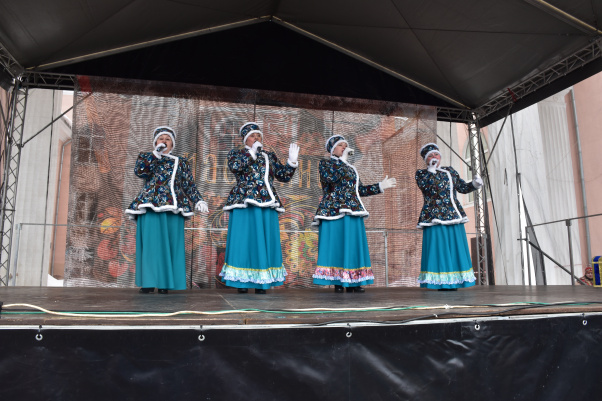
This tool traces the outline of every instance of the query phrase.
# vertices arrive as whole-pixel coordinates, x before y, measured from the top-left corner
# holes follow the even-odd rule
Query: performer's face
[[[340,157],[342,156],[344,151],[347,147],[348,146],[345,142],[338,144],[334,149],[332,153],[333,153],[334,156]]]
[[[247,138],[245,144],[250,147],[256,142],[260,141],[261,139],[261,134],[257,132],[250,134]]]
[[[157,146],[161,143],[166,144],[166,149],[161,153],[168,153],[172,150],[173,146],[173,142],[171,138],[168,134],[162,134],[157,138],[156,143]]]
[[[437,168],[440,164],[441,160],[441,155],[435,151],[427,156],[426,162],[427,166],[429,166],[431,162],[431,160],[436,159],[437,161],[436,167],[437,165]]]

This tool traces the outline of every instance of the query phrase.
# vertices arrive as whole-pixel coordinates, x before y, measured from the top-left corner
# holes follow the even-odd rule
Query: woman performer
[[[291,181],[298,164],[299,147],[294,143],[290,144],[287,164],[281,164],[275,154],[262,148],[263,135],[258,124],[254,122],[247,122],[239,129],[244,148],[231,150],[228,155],[228,167],[236,177],[236,183],[228,197],[224,210],[230,212],[224,265],[220,274],[224,283],[228,286],[238,288],[238,293],[247,293],[249,288],[254,288],[256,294],[266,294],[266,289],[283,284],[287,273],[283,264],[278,213],[285,212],[274,186],[274,179],[283,182]]]
[[[415,180],[423,195],[424,201],[417,228],[423,229],[421,269],[418,279],[421,287],[443,291],[469,287],[475,285],[475,280],[464,225],[468,220],[464,211],[457,199],[457,192],[466,194],[478,189],[483,185],[482,179],[476,175],[470,184],[461,179],[457,171],[450,167],[440,167],[441,157],[438,146],[433,143],[429,143],[420,148],[420,154],[426,163],[427,169],[416,170]]]
[[[320,285],[334,285],[334,293],[342,293],[345,286],[347,292],[365,293],[364,285],[373,284],[374,277],[371,265],[364,221],[364,217],[369,215],[359,197],[380,194],[386,189],[396,186],[396,179],[385,177],[381,183],[363,186],[356,168],[348,162],[348,158],[353,152],[343,136],[336,135],[329,138],[326,143],[326,149],[331,158],[320,160],[319,170],[323,196],[314,218],[314,224],[319,224],[318,260],[316,269],[313,275],[313,283]]]
[[[145,180],[144,187],[125,212],[130,218],[137,219],[136,244],[136,267],[135,284],[140,287],[139,293],[153,293],[155,286],[160,294],[167,294],[169,289],[176,290],[186,290],[184,227],[185,218],[194,215],[194,209],[204,213],[208,213],[208,206],[197,190],[187,158],[173,156],[171,152],[175,146],[176,133],[171,127],[161,126],[153,131],[153,152],[140,152],[135,167],[135,174]]]

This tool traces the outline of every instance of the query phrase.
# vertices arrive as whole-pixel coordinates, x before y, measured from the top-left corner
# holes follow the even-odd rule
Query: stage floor
[[[137,288],[13,287],[0,287],[0,300],[3,304],[0,316],[0,326],[61,325],[143,326],[166,325],[174,326],[221,325],[246,325],[323,324],[334,322],[398,322],[416,319],[445,319],[490,316],[504,316],[602,312],[602,289],[582,286],[477,286],[452,292],[446,292],[404,287],[386,288],[368,288],[364,294],[352,293],[335,294],[332,289],[280,289],[268,290],[267,294],[238,294],[235,289],[194,289],[183,291],[172,291],[167,295],[157,294],[139,294]],[[36,308],[44,308],[48,313]]]

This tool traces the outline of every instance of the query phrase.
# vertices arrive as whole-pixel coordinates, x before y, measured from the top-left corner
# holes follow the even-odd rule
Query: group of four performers
[[[229,194],[223,210],[230,212],[228,228],[225,262],[220,274],[222,282],[244,294],[250,289],[261,295],[272,287],[283,285],[287,275],[282,258],[278,213],[285,211],[273,184],[275,179],[282,182],[290,181],[298,165],[299,148],[294,142],[290,145],[287,163],[282,164],[274,153],[263,148],[263,132],[256,122],[247,122],[239,130],[244,147],[231,150],[228,155],[228,167],[236,177],[236,183]],[[135,174],[145,180],[144,187],[125,212],[137,221],[136,248],[136,284],[142,293],[152,293],[156,287],[159,293],[167,294],[169,290],[186,290],[184,231],[184,220],[196,211],[207,213],[209,208],[196,187],[188,160],[171,154],[176,144],[176,133],[171,127],[161,126],[153,131],[153,152],[140,152],[135,167]],[[396,186],[396,179],[386,177],[375,185],[362,185],[356,168],[347,159],[354,152],[342,135],[334,135],[326,141],[325,149],[331,156],[320,161],[319,172],[323,195],[312,223],[319,226],[318,261],[313,277],[314,285],[333,285],[336,293],[366,291],[362,286],[374,283],[364,222],[368,213],[360,197],[375,195]],[[419,150],[428,168],[416,171],[415,179],[424,197],[424,205],[420,214],[418,226],[423,232],[421,272],[418,278],[421,287],[442,290],[453,290],[474,285],[475,281],[464,226],[468,220],[455,192],[468,193],[482,187],[482,180],[477,176],[469,184],[462,180],[452,167],[440,167],[441,155],[436,144],[429,143]]]

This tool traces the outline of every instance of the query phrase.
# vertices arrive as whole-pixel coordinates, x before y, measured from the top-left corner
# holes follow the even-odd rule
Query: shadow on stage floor
[[[182,291],[172,291],[168,294],[139,294],[136,288],[27,287],[0,287],[0,300],[3,304],[0,314],[0,325],[245,325],[322,324],[345,321],[358,322],[401,322],[411,320],[435,320],[473,317],[602,312],[601,289],[582,286],[477,286],[452,292],[401,287],[389,288],[367,288],[366,293],[351,293],[335,294],[331,288],[309,289],[273,289],[264,294],[238,294],[235,289],[194,289]]]

